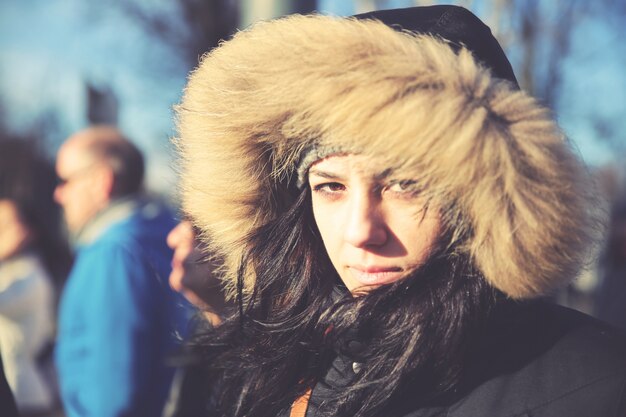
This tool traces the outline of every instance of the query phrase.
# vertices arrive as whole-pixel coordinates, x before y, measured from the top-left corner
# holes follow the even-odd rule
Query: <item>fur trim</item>
[[[479,65],[466,49],[456,53],[443,41],[429,36],[398,32],[379,22],[319,16],[293,16],[258,24],[207,54],[191,76],[181,104],[177,106],[179,145],[182,162],[183,207],[224,262],[223,277],[233,287],[248,233],[284,209],[285,189],[291,182],[301,151],[313,141],[385,157],[391,165],[420,179],[432,195],[454,203],[460,214],[444,213],[452,219],[466,219],[456,226],[472,233],[467,248],[488,282],[515,299],[542,295],[577,275],[594,235],[586,171],[547,111],[532,98],[505,81],[492,77],[489,70]],[[250,291],[254,277],[249,277],[245,288]]]

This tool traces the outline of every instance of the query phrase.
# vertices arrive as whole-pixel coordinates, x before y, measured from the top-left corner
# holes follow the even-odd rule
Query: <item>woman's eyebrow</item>
[[[341,180],[345,179],[339,174],[329,171],[324,171],[317,168],[311,168],[309,171],[309,175],[313,175],[328,179],[337,180]],[[377,181],[385,180],[393,174],[395,170],[389,168],[379,173],[375,174],[373,178]]]
[[[380,181],[388,179],[388,178],[394,174],[394,170],[391,168],[389,168],[375,175],[374,178],[376,181]]]
[[[311,168],[309,172],[309,175],[313,175],[328,179],[337,180],[341,180],[344,178],[340,175],[332,172],[324,171],[315,168]]]

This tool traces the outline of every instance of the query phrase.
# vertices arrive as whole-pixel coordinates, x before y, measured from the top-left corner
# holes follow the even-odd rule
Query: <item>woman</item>
[[[21,415],[32,416],[51,412],[58,404],[51,364],[51,349],[54,339],[56,286],[60,286],[70,265],[69,250],[62,233],[60,213],[52,198],[55,182],[54,172],[50,164],[37,152],[33,141],[7,138],[0,139],[0,350],[4,363],[4,369]]]
[[[509,63],[487,27],[467,10],[449,5],[371,13],[354,19],[296,16],[261,24],[239,34],[205,57],[191,77],[178,112],[179,143],[183,165],[184,207],[222,264],[222,278],[239,304],[238,313],[225,316],[220,327],[208,331],[200,346],[214,383],[209,396],[215,415],[242,416],[618,416],[626,412],[624,337],[581,314],[535,301],[574,277],[586,257],[597,227],[586,172],[546,110],[519,89]]]

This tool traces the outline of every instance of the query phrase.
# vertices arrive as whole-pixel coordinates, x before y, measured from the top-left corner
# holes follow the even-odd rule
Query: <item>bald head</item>
[[[136,193],[141,190],[144,174],[144,162],[142,154],[135,145],[131,142],[116,128],[112,126],[100,125],[102,126],[94,126],[78,132],[70,137],[62,146],[62,148],[69,148],[74,154],[79,155],[87,161],[94,163],[99,162],[103,163],[111,169],[114,175],[114,182],[111,193],[112,198],[121,197]]]
[[[110,126],[94,126],[72,135],[61,147],[57,156],[56,169],[59,182],[55,191],[55,199],[63,208],[67,224],[71,232],[78,234],[83,227],[100,211],[109,205],[115,199],[136,193],[141,190],[144,172],[144,163],[142,155],[136,147],[122,135],[118,129]]]

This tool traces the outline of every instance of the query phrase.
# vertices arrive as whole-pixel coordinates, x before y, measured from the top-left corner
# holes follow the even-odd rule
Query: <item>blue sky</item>
[[[10,129],[16,132],[25,131],[42,113],[52,110],[59,115],[60,128],[47,139],[50,151],[54,152],[65,136],[86,126],[86,94],[83,82],[88,81],[97,87],[108,87],[115,91],[120,103],[119,114],[119,125],[149,156],[149,185],[158,191],[165,191],[174,182],[170,164],[170,152],[169,137],[173,134],[172,107],[180,98],[188,70],[178,53],[162,43],[153,41],[134,23],[116,9],[92,8],[87,1],[71,0],[11,0],[2,2],[0,9],[0,101]]]
[[[578,144],[584,158],[592,163],[615,162],[619,164],[626,145],[626,72],[623,68],[626,64],[626,48],[624,43],[625,37],[614,31],[601,21],[589,20],[581,23],[574,34],[574,46],[572,54],[566,61],[564,68],[565,82],[567,87],[559,103],[559,118],[568,135]],[[621,137],[620,146],[623,150],[619,154],[598,137],[600,133],[593,128],[597,119],[603,120],[617,131],[616,136]]]
[[[172,107],[180,98],[188,70],[181,52],[161,41],[156,41],[116,6],[116,2],[79,0],[3,0],[0,4],[0,102],[5,118],[4,123],[14,132],[24,131],[46,112],[52,111],[59,116],[59,126],[46,137],[50,152],[54,152],[64,137],[86,125],[84,81],[112,89],[119,98],[120,126],[134,140],[149,157],[149,186],[155,190],[167,193],[174,188],[175,178],[171,168],[169,139],[173,134]],[[599,165],[617,160],[621,155],[598,138],[597,122],[601,120],[616,137],[626,138],[626,54],[624,36],[603,21],[583,19],[574,34],[573,52],[564,65],[565,89],[558,102],[557,115],[562,126],[579,148],[585,160],[590,164]],[[319,11],[340,15],[350,14],[359,11],[350,1],[320,0]],[[175,15],[177,3],[164,0],[136,0],[145,7]],[[385,1],[385,7],[403,7],[414,3],[406,0]]]

